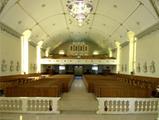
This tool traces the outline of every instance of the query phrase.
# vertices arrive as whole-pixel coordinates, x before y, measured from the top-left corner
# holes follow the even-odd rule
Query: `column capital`
[[[131,42],[133,42],[135,37],[135,32],[131,31],[129,31],[127,32],[128,38],[128,40]]]
[[[40,47],[41,48],[44,42],[45,41],[40,41],[37,43],[37,47]]]
[[[25,30],[22,34],[25,39],[29,39],[32,33],[33,32],[29,29]]]
[[[115,44],[117,48],[120,48],[120,42],[116,41]]]
[[[47,47],[46,49],[48,52],[51,48],[52,47]]]

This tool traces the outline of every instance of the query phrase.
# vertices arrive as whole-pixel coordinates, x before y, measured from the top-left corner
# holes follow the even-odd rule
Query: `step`
[[[68,102],[65,101],[63,102],[59,102],[59,109],[62,110],[77,110],[82,111],[82,110],[86,111],[84,110],[89,111],[96,111],[98,107],[98,105],[96,101],[91,101],[93,102],[89,101],[66,101]]]
[[[83,114],[96,115],[96,111],[84,111],[76,110],[78,111],[74,110],[61,110],[61,112],[60,110],[61,114],[74,114],[72,115],[78,114],[82,114],[83,116]]]

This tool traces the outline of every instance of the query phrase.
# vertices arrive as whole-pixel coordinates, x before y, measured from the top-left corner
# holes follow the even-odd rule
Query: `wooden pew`
[[[135,81],[128,78],[123,78],[119,77],[112,75],[114,76],[106,76],[96,75],[98,76],[90,75],[85,75],[85,79],[88,84],[88,91],[91,92],[95,93],[96,96],[101,97],[151,97],[152,88],[150,83],[146,81]]]
[[[60,96],[63,92],[67,92],[69,89],[71,83],[73,79],[73,75],[68,75],[70,76],[64,75],[57,75],[59,76],[55,75],[57,76],[52,76],[45,78],[41,78],[37,80],[30,82],[27,83],[22,85],[19,88],[18,86],[10,87],[6,88],[5,94],[6,96],[17,97],[21,97],[19,96],[24,97],[24,96],[31,97],[43,97],[41,96],[48,97],[55,97]]]
[[[56,97],[60,96],[59,90],[58,86],[54,86],[50,87],[16,87],[18,88],[11,87],[6,89],[6,93],[5,96],[8,97]]]

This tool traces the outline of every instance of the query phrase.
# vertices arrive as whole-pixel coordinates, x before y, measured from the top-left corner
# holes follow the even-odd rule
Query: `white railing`
[[[135,113],[136,114],[151,113],[155,113],[159,112],[159,98],[97,98],[98,102],[98,109],[97,114],[131,114]]]
[[[98,102],[98,109],[97,114],[134,114],[153,113],[157,114],[158,111],[159,113],[159,98],[97,98]],[[57,114],[61,112],[58,109],[58,102],[60,98],[61,97],[0,97],[0,112],[4,112],[19,113],[55,113]],[[157,120],[159,120],[159,114],[158,112],[158,116]]]
[[[5,112],[22,113],[60,113],[58,109],[58,100],[61,98],[59,97],[0,97],[0,112]]]
[[[42,58],[41,60],[41,64],[65,64],[66,65],[73,64],[77,65],[78,64],[91,64],[106,65],[116,65],[117,64],[116,59],[56,59],[46,58]]]

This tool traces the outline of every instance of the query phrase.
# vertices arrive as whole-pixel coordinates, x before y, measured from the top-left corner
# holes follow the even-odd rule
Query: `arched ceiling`
[[[127,41],[127,31],[131,30],[137,34],[149,27],[158,22],[158,17],[152,5],[149,0],[93,0],[93,4],[94,8],[92,13],[88,17],[82,27],[78,26],[77,22],[69,14],[66,7],[66,0],[3,0],[7,3],[3,9],[0,13],[0,22],[10,27],[19,33],[23,33],[27,29],[31,29],[32,31],[31,41],[36,44],[40,41],[44,41],[43,47],[45,48],[50,47],[54,49],[59,45],[68,40],[75,40],[86,39],[88,38],[99,45],[103,48],[114,47],[114,41],[118,41],[122,43]]]

